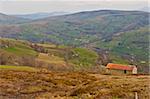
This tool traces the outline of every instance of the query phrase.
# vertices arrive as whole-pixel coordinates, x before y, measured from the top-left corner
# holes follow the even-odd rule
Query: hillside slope
[[[3,37],[10,37],[15,38],[24,39],[37,42],[40,41],[47,41],[60,44],[65,44],[69,45],[76,46],[92,42],[96,40],[110,40],[113,35],[119,32],[123,32],[131,30],[140,28],[148,25],[148,19],[149,13],[144,12],[132,11],[126,11],[106,10],[95,11],[83,12],[68,15],[52,17],[47,18],[39,20],[33,21],[29,23],[17,25],[7,25],[1,26],[0,24],[0,36]]]
[[[0,65],[4,65],[29,66],[42,68],[46,68],[50,70],[54,70],[59,71],[59,70],[63,71],[68,70],[79,70],[83,69],[87,70],[87,69],[96,67],[97,65],[96,63],[98,59],[98,57],[97,53],[91,50],[83,48],[72,48],[65,46],[59,46],[52,44],[46,44],[32,43],[27,41],[21,40],[9,39],[5,38],[1,38],[0,41],[1,44],[0,55],[1,56]]]
[[[112,40],[105,42],[107,41],[98,41],[92,44],[94,45],[98,45],[96,49],[96,51],[101,53],[102,54],[100,51],[102,51],[98,48],[102,48],[104,49],[108,52],[109,52],[108,58],[114,63],[129,64],[133,64],[139,66],[138,70],[139,69],[141,71],[149,72],[149,60],[148,60],[149,55],[148,51],[149,53],[149,31],[148,27],[143,27],[145,28],[142,28],[130,31],[123,33],[121,32],[117,34],[113,37],[112,36]]]

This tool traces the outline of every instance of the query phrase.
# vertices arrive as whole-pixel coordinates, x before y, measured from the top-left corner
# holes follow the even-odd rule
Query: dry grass
[[[134,99],[135,92],[137,92],[139,97],[139,99],[149,99],[148,95],[150,91],[148,87],[149,83],[149,76],[117,76],[107,75],[95,74],[84,72],[56,72],[44,71],[42,70],[37,72],[19,71],[5,70],[1,70],[0,75],[0,88],[1,86],[0,94],[0,98],[3,99],[23,99],[27,99],[31,98],[36,99],[54,99],[52,98],[61,99]]]
[[[56,56],[53,55],[49,56],[49,55],[44,53],[40,53],[37,59],[37,61],[45,62],[46,63],[56,66],[66,66],[66,63],[63,58]]]

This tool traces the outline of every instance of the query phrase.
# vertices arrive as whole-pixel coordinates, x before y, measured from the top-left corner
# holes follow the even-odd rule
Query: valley
[[[150,80],[149,63],[149,18],[150,12],[136,11],[112,10],[96,10],[94,11],[86,11],[69,14],[61,14],[51,15],[48,13],[41,13],[21,15],[7,15],[0,12],[0,88],[0,99],[135,99],[136,96],[139,99],[149,99],[150,86],[149,85]],[[106,67],[108,63],[119,64],[118,66],[126,66],[123,68],[131,68],[133,73],[133,64],[137,70],[137,74],[128,74],[126,69],[116,71],[116,75],[108,72],[111,68]],[[119,72],[123,72],[123,75]]]
[[[36,43],[45,43],[49,42],[55,45],[60,45],[72,47],[77,48],[79,47],[96,51],[96,52],[102,56],[100,58],[102,62],[99,64],[105,65],[110,62],[124,64],[131,64],[139,66],[139,71],[148,73],[148,50],[149,38],[148,40],[149,31],[148,18],[149,14],[148,12],[136,11],[132,11],[110,10],[98,10],[96,11],[88,11],[71,14],[66,15],[54,16],[49,17],[41,19],[33,20],[29,20],[25,22],[17,23],[10,23],[9,20],[5,21],[0,21],[0,36],[3,38],[11,38],[23,40],[27,40]],[[2,19],[6,18],[7,20],[8,15],[3,15]],[[16,20],[17,17],[13,16]]]

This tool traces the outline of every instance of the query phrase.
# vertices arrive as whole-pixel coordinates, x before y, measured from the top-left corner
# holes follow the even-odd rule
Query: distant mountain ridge
[[[17,17],[24,18],[34,20],[41,19],[52,16],[58,16],[68,14],[68,12],[52,12],[50,13],[40,13],[26,14],[14,15],[12,15]]]
[[[6,15],[7,14],[0,13],[0,24],[12,24],[23,23],[31,21],[30,20],[25,18],[22,18],[14,16]]]
[[[147,26],[149,23],[149,13],[140,11],[129,11],[109,10],[102,10],[98,11],[89,11],[76,13],[72,14],[57,16],[49,17],[33,21],[29,21],[22,24],[16,25],[16,23],[21,19],[13,16],[8,17],[12,17],[8,20],[8,23],[15,23],[9,26],[5,25],[6,26],[0,25],[0,26],[1,30],[0,32],[0,36],[20,38],[33,41],[49,41],[54,43],[65,44],[76,45],[85,44],[90,42],[96,39],[106,41],[110,39],[111,41],[111,37],[115,34],[121,32],[123,32]],[[8,16],[5,17],[0,17],[0,20],[4,20],[6,18],[6,20]],[[10,19],[13,18],[11,19],[16,18],[16,22],[11,22],[11,20]],[[5,23],[2,21],[0,21],[0,24],[1,24]],[[89,36],[92,37],[92,38],[89,38]],[[93,39],[94,34],[95,36]]]
[[[3,17],[0,16],[0,20],[6,20],[4,21],[6,22],[0,21],[0,25],[1,24],[5,23],[6,24],[12,23],[12,25],[6,26],[8,25],[3,26],[1,25],[1,30],[5,30],[5,28],[9,28],[11,29],[4,31],[5,33],[1,32],[1,34],[5,34],[2,36],[6,37],[5,36],[9,35],[10,32],[14,34],[18,38],[17,34],[21,34],[19,37],[26,39],[36,41],[36,37],[34,40],[30,38],[32,35],[32,34],[37,35],[41,35],[41,39],[45,41],[50,40],[51,42],[51,39],[45,35],[53,36],[57,36],[57,38],[65,39],[65,35],[66,36],[77,39],[82,36],[79,35],[88,35],[93,36],[93,34],[98,35],[103,39],[108,38],[115,34],[115,33],[128,31],[134,29],[146,26],[149,24],[149,13],[140,11],[128,11],[110,10],[102,10],[98,11],[90,11],[82,12],[71,14],[58,16],[48,17],[33,21],[30,20],[26,21],[22,24],[16,26],[15,22],[16,23],[20,23],[17,21],[23,21],[23,19],[17,17],[5,15],[5,16],[2,13]],[[60,40],[52,41],[55,43],[61,43]],[[30,37],[29,36],[23,36],[28,34],[29,32],[30,34]],[[15,19],[13,23],[11,19]],[[7,20],[8,18],[9,16],[9,20]],[[17,31],[15,29],[18,28]],[[39,38],[37,38],[38,40],[39,42]],[[14,29],[11,28],[12,26]]]
[[[150,7],[145,7],[141,9],[138,9],[141,11],[150,12]]]

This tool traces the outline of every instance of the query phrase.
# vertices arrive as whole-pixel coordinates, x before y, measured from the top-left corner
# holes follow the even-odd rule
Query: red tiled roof
[[[132,70],[133,69],[133,65],[132,67],[130,66],[118,64],[110,63],[108,63],[106,67],[106,68],[111,69],[124,70]]]

